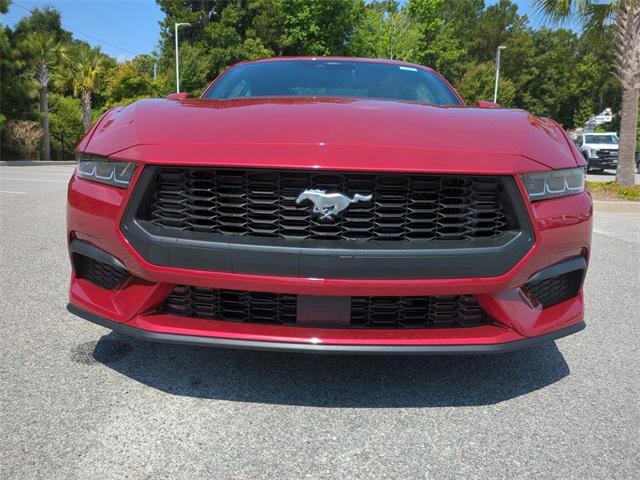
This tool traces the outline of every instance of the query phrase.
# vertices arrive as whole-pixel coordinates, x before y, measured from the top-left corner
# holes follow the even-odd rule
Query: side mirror
[[[186,92],[182,92],[178,93],[173,93],[166,96],[166,99],[171,100],[177,100],[179,101],[188,98],[189,94]]]
[[[483,108],[492,108],[494,109],[501,108],[501,105],[497,103],[488,101],[479,100],[478,102],[477,100],[476,106]]]

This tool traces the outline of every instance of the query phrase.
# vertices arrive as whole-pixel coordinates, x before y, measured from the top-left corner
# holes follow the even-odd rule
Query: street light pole
[[[189,26],[192,24],[183,22],[183,23],[174,23],[175,33],[175,62],[176,76],[176,93],[180,93],[179,80],[179,50],[178,31],[179,27],[184,26]]]
[[[507,47],[505,46],[498,46],[496,56],[496,72],[494,92],[494,98],[492,102],[497,103],[499,81],[500,69],[501,51],[505,49]]]

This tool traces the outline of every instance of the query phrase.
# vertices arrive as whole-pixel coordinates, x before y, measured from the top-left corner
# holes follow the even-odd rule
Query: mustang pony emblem
[[[344,210],[352,203],[363,201],[371,201],[373,195],[366,195],[356,194],[351,198],[343,194],[337,193],[327,193],[323,190],[307,189],[300,194],[296,199],[296,203],[299,204],[306,200],[311,201],[314,206],[312,212],[319,214],[321,219],[332,219],[338,214]]]

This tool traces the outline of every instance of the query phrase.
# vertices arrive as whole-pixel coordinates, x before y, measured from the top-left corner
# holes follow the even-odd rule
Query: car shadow
[[[347,408],[376,408],[470,406],[493,404],[520,396],[554,383],[568,375],[570,370],[556,344],[551,343],[521,351],[495,355],[439,356],[367,356],[300,354],[206,348],[146,342],[112,332],[100,339],[88,352],[93,363],[101,363],[125,376],[169,394],[199,398],[286,405]]]

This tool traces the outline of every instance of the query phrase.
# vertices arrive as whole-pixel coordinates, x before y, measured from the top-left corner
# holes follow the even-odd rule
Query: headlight
[[[537,173],[522,175],[527,189],[530,201],[533,201],[559,197],[583,192],[585,188],[585,169],[582,167],[572,169],[558,170],[546,173]]]
[[[587,154],[588,158],[589,158],[593,159],[598,158],[597,151],[592,149],[587,149]]]
[[[77,176],[81,178],[98,182],[122,188],[127,188],[132,178],[135,167],[135,163],[108,159],[108,158],[85,154],[78,154]]]

